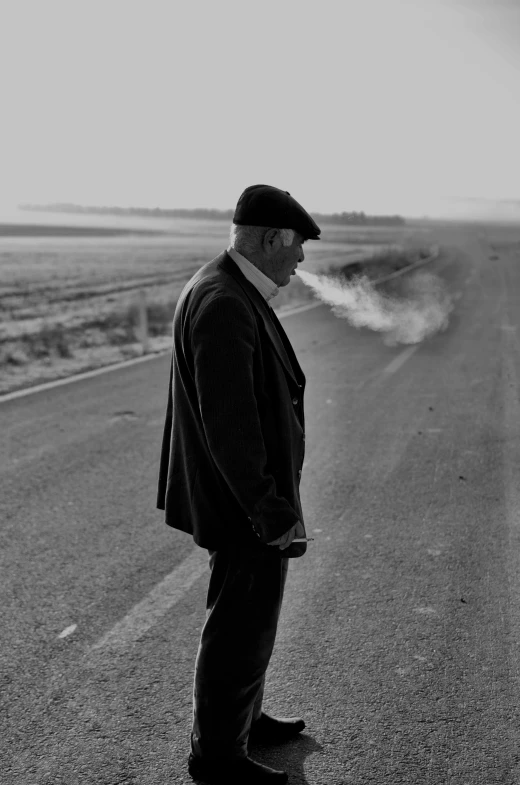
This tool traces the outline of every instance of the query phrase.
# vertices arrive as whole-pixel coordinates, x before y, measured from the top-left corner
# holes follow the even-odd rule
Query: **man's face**
[[[294,275],[298,264],[304,261],[303,243],[306,241],[299,233],[295,232],[292,244],[288,246],[281,245],[276,255],[276,259],[273,259],[273,274],[272,279],[279,287],[289,285],[291,276]]]

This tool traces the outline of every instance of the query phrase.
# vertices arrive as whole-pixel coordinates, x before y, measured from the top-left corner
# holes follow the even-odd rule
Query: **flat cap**
[[[319,227],[307,211],[286,191],[264,184],[251,185],[244,190],[238,201],[233,219],[233,223],[240,225],[263,226],[273,228],[282,228],[293,229],[299,233],[306,239],[318,240],[321,232]]]

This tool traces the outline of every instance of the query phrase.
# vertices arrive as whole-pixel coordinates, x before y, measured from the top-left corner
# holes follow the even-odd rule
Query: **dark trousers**
[[[249,731],[252,721],[260,716],[265,676],[274,645],[288,567],[288,558],[280,558],[279,551],[273,553],[235,547],[209,552],[211,573],[207,599],[207,611],[195,665],[193,704],[194,719],[191,740],[192,753],[206,759],[246,757]]]

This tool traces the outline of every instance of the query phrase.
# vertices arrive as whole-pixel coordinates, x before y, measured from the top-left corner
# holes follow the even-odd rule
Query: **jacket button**
[[[296,397],[292,399],[292,401],[293,405],[297,405],[298,403],[298,397],[297,399]]]

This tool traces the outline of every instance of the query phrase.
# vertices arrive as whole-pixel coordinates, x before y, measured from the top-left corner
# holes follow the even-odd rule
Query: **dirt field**
[[[229,224],[225,221],[188,219],[98,219],[98,230],[90,224],[86,231],[75,233],[69,225],[54,236],[46,225],[44,236],[35,235],[33,216],[26,232],[17,227],[16,236],[0,236],[0,393],[6,392],[126,359],[142,354],[138,302],[145,292],[150,352],[169,347],[171,324],[176,301],[184,285],[198,268],[221,251],[228,243]],[[322,227],[322,241],[305,245],[306,260],[301,268],[313,272],[321,272],[369,257],[390,248],[429,247],[429,232],[408,227],[386,228],[345,227],[330,225]],[[314,298],[312,292],[296,277],[290,285],[281,290],[273,304],[277,311]],[[63,216],[53,216],[57,225]],[[76,222],[85,229],[85,219]],[[135,230],[142,234],[125,234]]]

